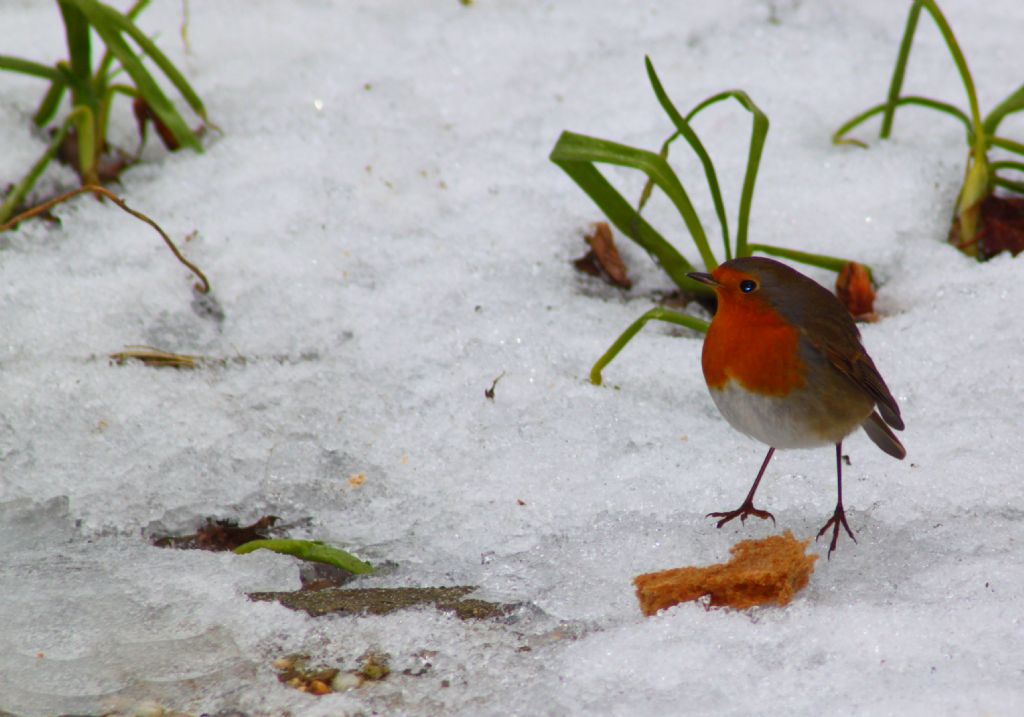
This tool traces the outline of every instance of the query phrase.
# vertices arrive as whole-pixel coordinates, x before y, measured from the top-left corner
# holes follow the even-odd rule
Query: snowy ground
[[[1004,256],[980,266],[942,243],[964,161],[961,129],[947,118],[919,111],[899,115],[894,140],[866,151],[829,145],[838,124],[883,97],[905,17],[904,3],[873,2],[526,2],[272,2],[192,0],[187,54],[179,35],[181,3],[155,3],[140,22],[185,69],[223,131],[202,155],[147,149],[148,162],[126,173],[118,192],[180,239],[198,229],[184,251],[208,273],[226,317],[219,324],[192,311],[189,278],[148,229],[110,206],[83,198],[60,209],[60,229],[36,221],[0,238],[0,707],[20,715],[99,712],[145,699],[194,713],[234,708],[257,714],[788,714],[1012,715],[1024,713],[1024,470],[1019,441],[1024,388],[1021,263]],[[563,128],[653,148],[671,131],[644,77],[647,53],[680,108],[731,86],[746,89],[772,119],[753,210],[751,239],[865,260],[880,276],[880,323],[863,327],[865,342],[902,406],[908,459],[894,462],[859,435],[848,440],[847,507],[859,543],[846,540],[787,609],[709,612],[691,603],[645,620],[632,594],[631,577],[650,570],[722,561],[738,539],[770,535],[774,527],[753,522],[717,530],[704,514],[738,505],[763,457],[763,447],[731,430],[715,411],[699,373],[700,338],[649,326],[607,371],[603,389],[585,381],[591,363],[669,282],[639,249],[622,246],[636,285],[626,294],[572,271],[584,230],[599,212],[546,156]],[[360,586],[479,584],[478,597],[529,605],[508,622],[466,622],[425,608],[377,618],[313,618],[244,597],[247,591],[298,588],[294,559],[264,553],[245,556],[154,549],[145,536],[159,530],[190,532],[205,515],[254,519],[265,514],[312,521],[305,535],[345,546],[386,569]],[[971,62],[985,109],[1020,84],[1020,0],[942,3]],[[835,497],[831,451],[778,453],[760,496],[782,528],[810,537],[831,513]],[[391,654],[393,676],[355,691],[316,699],[278,684],[270,662],[291,651],[350,668],[368,648]],[[0,75],[0,179],[13,182],[44,146],[27,128],[43,84]],[[3,52],[47,61],[62,56],[62,32],[53,3],[11,0],[0,4]],[[725,104],[699,119],[735,212],[749,133],[746,113]],[[930,21],[923,20],[906,87],[965,105],[952,64]],[[104,356],[132,343],[247,362],[192,372],[110,366]],[[649,216],[692,259],[697,255],[666,201],[657,199]],[[119,107],[113,140],[134,147],[131,113]],[[39,192],[72,185],[68,170],[52,169]],[[700,170],[678,149],[679,171],[697,188]],[[612,172],[629,197],[637,195],[639,176]],[[692,190],[712,227],[707,194]],[[503,372],[493,403],[482,392]],[[1004,133],[1024,136],[1019,119]]]

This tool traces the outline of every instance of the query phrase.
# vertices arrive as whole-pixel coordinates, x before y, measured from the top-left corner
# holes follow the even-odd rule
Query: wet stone
[[[475,590],[475,586],[454,586],[450,587],[431,587],[373,588],[351,589],[331,588],[315,591],[249,593],[250,599],[257,601],[275,601],[293,610],[302,610],[315,617],[330,614],[362,614],[383,615],[404,609],[426,605],[431,605],[440,610],[453,613],[461,619],[489,619],[507,617],[517,606],[513,604],[495,603],[477,599],[462,599]]]

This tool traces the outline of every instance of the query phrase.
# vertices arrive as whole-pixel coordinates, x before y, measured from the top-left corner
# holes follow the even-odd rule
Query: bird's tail
[[[898,459],[903,459],[906,455],[906,450],[877,412],[873,412],[861,425],[870,438],[881,450]]]

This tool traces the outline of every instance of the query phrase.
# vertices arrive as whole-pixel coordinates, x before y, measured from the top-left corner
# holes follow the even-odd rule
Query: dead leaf
[[[582,257],[574,261],[574,265],[577,270],[602,278],[609,283],[628,290],[631,286],[631,282],[627,276],[626,269],[615,245],[610,227],[606,222],[596,222],[592,233],[586,236],[585,240],[590,247],[590,251]]]
[[[877,320],[873,305],[875,294],[868,271],[864,266],[856,262],[848,262],[843,266],[838,275],[836,283],[836,295],[856,320],[872,322]]]
[[[123,171],[136,163],[137,159],[118,148],[105,144],[96,159],[96,178],[104,185],[118,180]],[[77,137],[75,130],[71,129],[66,134],[58,149],[56,156],[57,161],[73,168],[85,182],[85,177],[81,175],[79,149]]]
[[[139,97],[133,101],[133,110],[136,120],[140,137],[140,146],[145,144],[147,124],[151,121],[165,147],[170,151],[175,151],[179,149],[180,145],[172,132],[162,121],[143,98]]]
[[[267,539],[270,535],[270,530],[279,519],[275,516],[264,516],[250,526],[239,527],[237,522],[229,519],[219,519],[207,518],[204,525],[198,529],[196,534],[183,536],[166,536],[155,539],[152,543],[158,547],[169,547],[183,549],[198,549],[214,551],[229,551],[253,540]]]
[[[128,346],[125,351],[113,353],[109,355],[110,360],[118,365],[124,365],[130,360],[137,360],[150,367],[170,367],[184,369],[191,369],[196,368],[201,358],[196,356],[171,353],[158,348],[147,346]]]
[[[1004,251],[1009,251],[1014,257],[1024,251],[1024,197],[1011,197],[991,194],[982,200],[980,206],[979,229],[972,242],[958,242],[958,223],[954,222],[949,241],[968,253],[975,253],[969,250],[974,247],[979,258],[983,260],[989,259]]]

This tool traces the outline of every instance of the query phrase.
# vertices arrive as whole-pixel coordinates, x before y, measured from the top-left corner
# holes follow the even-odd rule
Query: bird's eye
[[[755,281],[749,280],[743,280],[739,285],[740,290],[744,293],[749,293],[753,291],[758,287]]]

